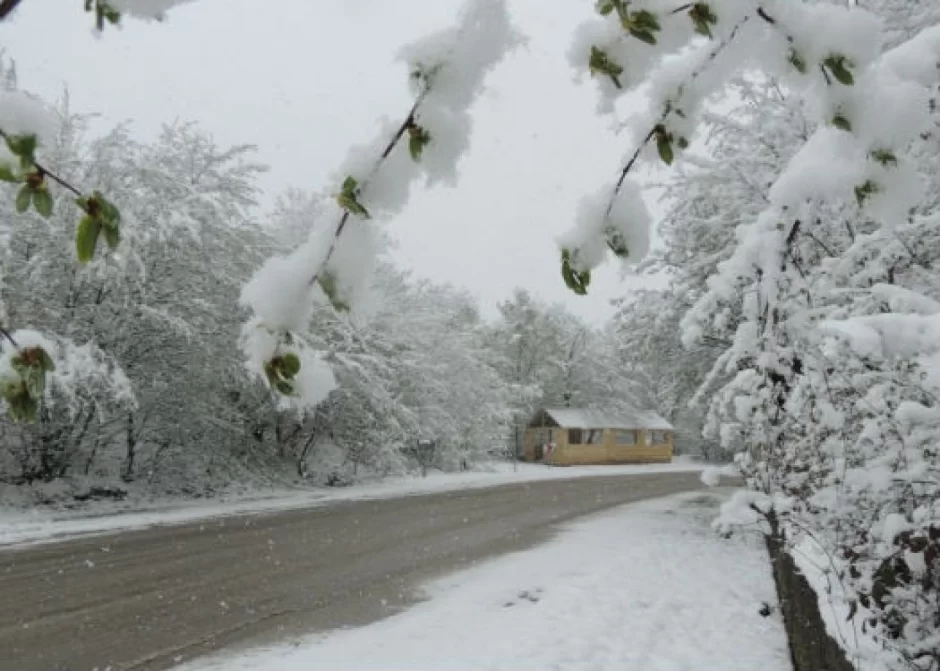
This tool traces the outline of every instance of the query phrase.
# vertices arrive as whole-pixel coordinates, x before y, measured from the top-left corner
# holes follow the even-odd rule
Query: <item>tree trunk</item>
[[[283,434],[282,420],[280,415],[275,416],[274,426],[275,440],[276,442],[278,455],[280,459],[284,459],[286,456],[286,447]]]
[[[304,445],[298,458],[297,467],[298,476],[303,479],[307,479],[307,471],[306,462],[309,452],[312,448],[316,439],[316,429],[313,429],[310,435]]]
[[[126,482],[133,480],[134,474],[136,457],[137,437],[134,427],[134,415],[133,411],[129,411],[127,416],[126,425],[126,457],[122,475],[122,479]]]

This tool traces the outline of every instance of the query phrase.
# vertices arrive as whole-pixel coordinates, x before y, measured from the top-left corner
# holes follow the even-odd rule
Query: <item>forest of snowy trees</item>
[[[34,422],[17,422],[8,414],[0,419],[0,481],[9,485],[59,480],[148,484],[156,492],[199,494],[236,483],[284,482],[298,477],[319,484],[348,482],[360,474],[399,474],[416,468],[410,453],[419,437],[437,440],[436,467],[453,470],[488,460],[510,458],[519,428],[539,404],[562,404],[567,393],[572,403],[586,405],[646,402],[614,328],[596,329],[558,306],[546,305],[520,290],[500,304],[498,319],[484,319],[474,298],[457,289],[418,280],[388,262],[378,263],[362,309],[345,314],[320,304],[307,338],[324,352],[336,376],[336,387],[322,403],[306,411],[279,407],[261,382],[245,374],[236,343],[243,315],[236,305],[241,287],[264,258],[294,248],[306,235],[310,214],[323,207],[324,197],[292,190],[281,196],[273,212],[260,212],[256,178],[264,168],[253,160],[252,147],[219,147],[195,124],[168,125],[154,144],[139,144],[123,126],[101,136],[89,136],[86,119],[62,101],[55,107],[54,142],[43,148],[44,166],[70,182],[102,185],[123,214],[121,251],[84,266],[75,264],[67,194],[57,193],[53,216],[17,212],[14,197],[0,199],[4,322],[58,335],[63,384],[52,387]],[[6,87],[16,85],[8,72]]]

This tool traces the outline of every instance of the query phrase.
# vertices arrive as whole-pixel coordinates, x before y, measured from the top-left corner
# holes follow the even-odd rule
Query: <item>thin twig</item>
[[[637,147],[629,160],[622,169],[614,190],[605,212],[605,218],[609,216],[612,210],[616,196],[618,195],[627,176],[639,158],[642,151],[654,136],[656,131],[654,127],[647,135],[641,143]]]
[[[0,335],[7,339],[14,347],[15,349],[20,350],[20,346],[9,331],[4,327],[0,325]]]
[[[35,163],[36,170],[46,177],[52,178],[52,180],[78,197],[85,197],[82,192],[59,176],[37,163]]]
[[[777,24],[777,20],[768,14],[764,8],[759,7],[756,12],[758,16],[767,23],[771,25],[776,26]]]
[[[629,160],[622,169],[619,178],[611,195],[605,213],[605,219],[610,215],[617,197],[621,190],[627,176],[637,162],[642,151],[646,146],[656,135],[657,129],[675,110],[669,105],[659,117],[653,127],[639,144]],[[689,75],[689,82],[695,81],[705,70],[724,50],[736,37],[742,27],[750,20],[751,16],[747,15],[735,25],[728,37],[719,44],[708,56],[704,63]],[[682,94],[685,84],[679,86],[678,95]]]
[[[830,257],[834,258],[837,256],[832,249],[816,236],[812,232],[811,230],[803,230],[802,233],[806,235],[818,245]]]
[[[371,171],[370,176],[378,170],[404,136],[409,129],[415,126],[417,111],[424,100],[429,90],[426,86],[414,102],[408,114],[388,143]],[[309,287],[313,285],[318,281],[323,269],[329,261],[334,253],[339,239],[343,232],[350,218],[349,210],[343,212],[338,222],[329,247],[322,263],[308,282]],[[365,188],[368,183],[368,177],[363,183],[361,188]]]
[[[84,197],[83,193],[64,179],[39,163],[34,161],[33,165],[38,173],[45,177],[48,177],[58,184],[78,197]],[[11,136],[0,128],[0,138],[6,141],[10,140]]]

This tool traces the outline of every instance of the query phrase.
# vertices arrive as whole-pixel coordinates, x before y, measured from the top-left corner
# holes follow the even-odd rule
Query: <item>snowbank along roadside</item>
[[[123,510],[113,505],[90,506],[86,510],[65,512],[45,510],[0,512],[0,547],[55,541],[78,536],[93,535],[163,525],[170,525],[243,514],[264,513],[326,505],[336,502],[388,498],[556,479],[670,472],[696,472],[705,468],[702,464],[681,458],[670,464],[571,467],[561,468],[519,463],[516,468],[506,463],[491,464],[489,470],[458,473],[431,473],[427,478],[405,477],[336,489],[318,489],[275,492],[262,496],[181,504],[177,502],[135,510]]]

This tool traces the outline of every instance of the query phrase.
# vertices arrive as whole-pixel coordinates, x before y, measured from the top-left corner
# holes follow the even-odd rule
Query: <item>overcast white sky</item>
[[[352,144],[372,138],[379,116],[402,117],[410,104],[404,67],[394,60],[400,45],[454,21],[460,0],[202,0],[174,9],[163,24],[126,21],[124,27],[96,38],[78,0],[25,0],[13,21],[0,26],[0,43],[16,62],[21,86],[51,99],[68,84],[75,110],[100,113],[109,121],[133,120],[137,134],[151,137],[163,121],[198,120],[222,144],[250,143],[258,145],[260,159],[272,167],[263,184],[270,200],[288,185],[318,191]],[[401,245],[395,257],[420,275],[466,287],[478,296],[486,314],[517,285],[548,301],[562,301],[574,311],[598,323],[610,314],[608,300],[651,281],[622,277],[613,263],[596,275],[590,297],[572,296],[561,280],[555,238],[569,226],[579,198],[615,176],[626,138],[617,138],[595,110],[595,95],[589,83],[578,85],[564,57],[574,25],[591,12],[594,0],[509,0],[516,24],[530,38],[527,48],[513,55],[489,78],[487,91],[474,110],[475,127],[471,153],[462,161],[460,187],[416,191],[406,213],[388,223]]]

